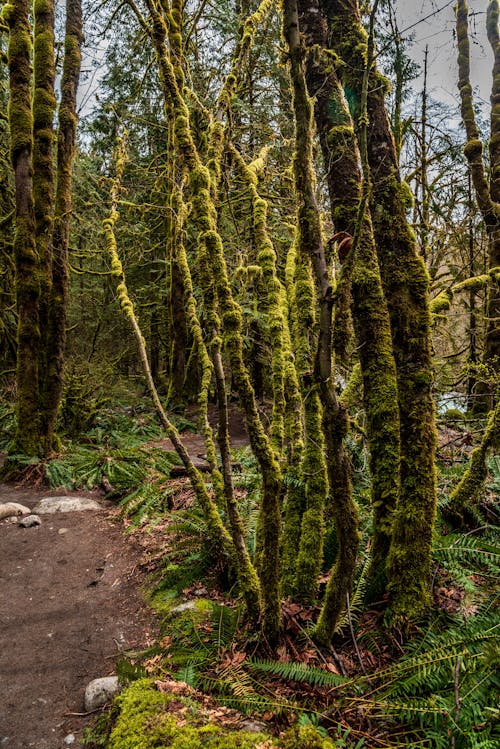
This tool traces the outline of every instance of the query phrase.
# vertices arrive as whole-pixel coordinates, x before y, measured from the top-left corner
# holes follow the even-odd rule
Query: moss
[[[187,686],[183,687],[180,683],[173,683],[174,689],[172,693],[159,691],[151,679],[141,679],[134,682],[115,699],[113,711],[117,716],[106,744],[107,749],[152,749],[157,746],[166,749],[258,749],[265,746],[287,749],[334,749],[334,743],[320,735],[314,727],[302,727],[291,730],[278,739],[265,734],[236,730],[210,722],[210,712],[198,703],[196,693]]]
[[[471,454],[469,464],[459,483],[451,493],[448,501],[443,511],[443,515],[454,525],[464,527],[470,514],[468,507],[475,502],[484,485],[487,475],[487,466],[486,461],[489,450],[500,448],[500,400],[495,409],[490,412],[485,430],[480,445],[473,450]]]
[[[289,731],[287,735],[280,739],[278,746],[284,749],[335,749],[336,744],[329,739],[321,736],[315,728],[311,726],[304,726],[297,729]]]
[[[447,311],[451,308],[451,304],[453,297],[453,290],[445,290],[432,300],[430,304],[430,310],[432,315],[438,315],[443,312]]]

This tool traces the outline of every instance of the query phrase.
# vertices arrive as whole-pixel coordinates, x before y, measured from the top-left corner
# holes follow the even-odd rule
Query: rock
[[[183,611],[192,610],[196,608],[196,600],[190,600],[190,601],[178,605],[170,610],[170,614],[179,614],[185,612]]]
[[[75,743],[75,736],[72,732],[65,737],[63,741],[66,746],[69,746]]]
[[[247,731],[251,733],[266,733],[269,729],[268,725],[261,721],[250,719],[246,719],[241,721],[239,725],[241,729]]]
[[[43,499],[35,506],[33,511],[39,514],[51,514],[59,512],[75,512],[87,510],[101,510],[100,505],[95,501],[86,497],[68,496],[60,496],[58,497],[47,497]]]
[[[38,515],[33,514],[25,516],[25,517],[18,521],[18,526],[24,528],[36,527],[41,525],[41,520]]]
[[[102,706],[109,702],[115,694],[117,694],[120,690],[119,684],[117,675],[95,679],[86,686],[84,702],[86,712],[91,712],[97,708]]]
[[[13,502],[9,502],[7,503],[0,503],[0,519],[7,518],[14,516],[18,516],[30,514],[31,510],[27,507],[23,505]]]
[[[63,535],[69,532],[69,529],[64,527],[57,530],[59,535]]]

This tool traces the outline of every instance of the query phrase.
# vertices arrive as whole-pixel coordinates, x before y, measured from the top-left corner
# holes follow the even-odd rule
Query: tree
[[[406,218],[406,192],[400,178],[396,149],[385,104],[386,82],[373,63],[367,81],[367,156],[372,182],[370,202],[374,233],[383,285],[391,322],[392,341],[397,377],[401,448],[400,475],[400,493],[393,519],[391,549],[388,561],[389,589],[394,599],[394,612],[403,618],[417,616],[428,607],[430,598],[430,556],[432,532],[436,508],[436,494],[434,456],[436,442],[434,408],[431,389],[433,381],[430,318],[428,298],[428,278],[422,258],[417,255],[415,237]],[[330,36],[335,50],[344,63],[340,71],[342,81],[354,94],[353,110],[355,118],[359,117],[362,98],[363,72],[366,68],[367,37],[356,0],[323,0],[322,7],[328,20]]]
[[[48,454],[55,448],[55,422],[62,391],[62,366],[64,353],[68,279],[67,263],[71,201],[71,172],[75,149],[76,127],[76,93],[80,70],[80,49],[82,38],[82,14],[80,0],[67,0],[66,12],[65,50],[58,118],[57,179],[53,167],[53,122],[56,105],[54,90],[54,3],[50,0],[35,4],[34,54],[32,58],[29,2],[16,0],[4,7],[4,16],[10,28],[8,57],[10,78],[9,118],[11,154],[16,190],[16,224],[14,242],[16,273],[16,299],[18,315],[17,376],[17,431],[9,450],[11,455],[22,454],[33,456]]]
[[[499,7],[497,0],[492,0],[488,3],[486,24],[488,37],[494,56],[494,63],[492,79],[490,131],[489,145],[489,178],[487,178],[483,157],[483,146],[476,123],[470,75],[470,59],[468,29],[468,7],[465,0],[460,0],[457,4],[456,28],[457,32],[459,76],[459,85],[462,119],[465,127],[467,139],[464,150],[467,159],[479,209],[482,214],[488,236],[489,279],[487,285],[488,292],[486,309],[487,326],[483,358],[483,365],[492,372],[490,382],[485,382],[486,407],[491,408],[495,402],[498,379],[500,356],[500,230],[499,226],[500,206],[500,124],[499,120],[500,102],[500,41],[498,29]]]

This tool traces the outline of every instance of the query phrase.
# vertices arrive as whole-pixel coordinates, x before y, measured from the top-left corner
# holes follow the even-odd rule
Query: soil
[[[84,690],[92,679],[113,674],[117,657],[125,650],[146,647],[152,640],[153,617],[140,592],[141,578],[137,568],[140,552],[123,534],[121,526],[116,523],[116,511],[102,503],[102,510],[42,515],[42,526],[25,529],[3,522],[0,526],[0,749],[61,749],[66,746],[63,739],[72,733],[76,736],[75,747],[84,728],[95,716],[84,715]],[[74,494],[66,491],[17,489],[3,483],[0,487],[0,502],[15,501],[32,508],[41,497]],[[80,492],[79,496],[96,496]]]
[[[17,502],[31,508],[43,497],[62,495],[87,496],[100,501],[102,510],[41,515],[42,526],[24,529],[6,521],[0,522],[0,749],[62,749],[68,745],[63,739],[74,733],[76,747],[83,731],[96,716],[84,713],[84,689],[92,679],[115,674],[115,665],[121,654],[129,650],[144,649],[154,641],[154,615],[145,602],[140,588],[145,583],[146,553],[137,533],[125,538],[115,507],[89,492],[69,492],[65,490],[44,490],[0,484],[0,502]],[[233,448],[249,444],[243,417],[237,407],[230,406],[230,430]],[[203,466],[205,450],[203,437],[184,431],[182,439],[196,465]],[[164,439],[150,444],[169,450],[173,448],[170,440]],[[213,407],[210,417],[214,423],[217,415]]]

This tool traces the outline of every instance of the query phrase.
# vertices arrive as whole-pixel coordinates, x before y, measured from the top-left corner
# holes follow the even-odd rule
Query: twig
[[[460,714],[461,704],[459,690],[459,686],[460,664],[460,655],[456,661],[454,673],[454,688],[455,708],[455,712],[454,719],[456,724]],[[452,736],[450,745],[451,749],[455,749],[456,737]]]
[[[87,712],[67,712],[62,715],[65,717],[71,716],[74,717],[85,717],[102,711],[105,707],[104,705]]]
[[[366,676],[367,674],[361,655],[354,632],[351,614],[350,601],[350,596],[348,591],[346,594],[348,619],[351,635],[356,652],[363,674]]]

